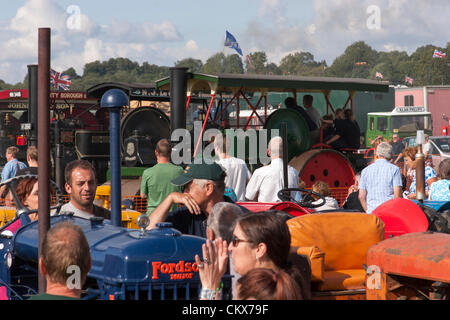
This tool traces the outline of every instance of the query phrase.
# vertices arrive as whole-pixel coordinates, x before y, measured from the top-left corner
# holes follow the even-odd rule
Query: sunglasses
[[[236,247],[238,246],[240,242],[252,242],[250,241],[237,238],[234,234],[231,239],[231,242],[235,248]]]

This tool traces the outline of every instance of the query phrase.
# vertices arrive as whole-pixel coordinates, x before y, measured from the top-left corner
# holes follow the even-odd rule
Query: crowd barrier
[[[123,201],[127,199],[131,200],[134,206],[132,209],[142,213],[145,213],[147,209],[147,199],[146,199],[139,196],[126,195],[122,196]],[[348,192],[348,188],[330,188],[331,196],[337,200],[341,207],[344,203]],[[104,207],[105,208],[110,209],[111,204],[109,199],[105,197],[101,198],[97,197],[96,204]],[[5,202],[5,199],[0,199],[0,206],[4,206],[13,207],[15,202],[9,201]],[[63,195],[63,200],[66,204],[69,200],[69,195]],[[56,198],[52,196],[51,206],[56,205]]]

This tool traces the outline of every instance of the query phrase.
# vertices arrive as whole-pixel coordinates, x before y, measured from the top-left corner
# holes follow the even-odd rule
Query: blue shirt
[[[450,180],[446,179],[442,179],[435,182],[430,186],[429,200],[442,201],[450,201]]]
[[[1,182],[3,182],[11,178],[16,176],[18,169],[24,169],[27,167],[24,163],[17,160],[18,159],[14,159],[7,162],[4,167],[1,174]]]
[[[367,213],[371,213],[376,208],[383,203],[394,198],[394,187],[402,187],[402,181],[400,169],[396,166],[384,159],[377,159],[374,163],[362,170],[359,186],[359,190],[366,190],[367,194],[366,198],[367,206]]]
[[[429,187],[430,188],[427,182],[429,179],[438,177],[435,171],[432,167],[428,166],[425,166],[425,191],[429,191]],[[409,188],[410,193],[416,193],[416,170],[414,170],[413,173],[413,180]]]

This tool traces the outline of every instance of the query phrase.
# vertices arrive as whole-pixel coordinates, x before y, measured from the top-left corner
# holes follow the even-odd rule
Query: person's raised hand
[[[195,255],[195,260],[199,268],[199,274],[202,285],[203,288],[207,288],[213,290],[217,290],[220,286],[221,280],[223,276],[226,271],[226,266],[228,258],[228,253],[226,243],[227,242],[220,239],[218,239],[213,242],[208,239],[205,244],[202,245],[202,249],[203,261],[201,261],[199,255]]]
[[[198,204],[191,195],[187,193],[173,192],[172,192],[170,196],[172,197],[172,202],[180,204],[185,205],[191,214],[195,214],[197,215],[201,214],[201,210]]]

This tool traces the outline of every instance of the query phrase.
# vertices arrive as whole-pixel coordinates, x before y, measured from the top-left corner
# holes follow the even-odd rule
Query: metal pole
[[[101,99],[101,108],[108,108],[110,115],[110,157],[111,179],[111,221],[112,225],[119,226],[121,225],[121,152],[120,129],[120,108],[129,105],[129,98],[122,90],[116,89],[111,89],[104,93]]]
[[[50,194],[49,190],[50,170],[50,165],[49,130],[49,125],[50,115],[49,108],[50,90],[49,86],[50,72],[50,56],[51,52],[50,48],[51,32],[50,28],[39,28],[38,35],[38,122],[38,157],[39,161],[38,172],[39,196],[38,203],[38,255],[40,256],[44,237],[50,226]],[[39,271],[39,293],[44,293],[46,289],[46,281],[43,275]]]
[[[38,65],[28,65],[28,122],[31,123],[30,137],[28,139],[30,146],[37,146],[37,110],[38,110],[37,106],[38,102],[37,103],[38,85]]]
[[[182,128],[186,128],[186,106],[187,84],[187,72],[188,68],[180,67],[170,68],[170,98],[171,132],[177,129]]]
[[[425,158],[422,149],[422,144],[418,144],[418,152],[415,156],[416,176],[416,198],[419,202],[423,203],[423,200],[425,200]]]
[[[111,177],[111,223],[116,226],[120,226],[121,222],[121,174],[120,151],[120,108],[116,107],[117,108],[110,108],[110,155]]]

